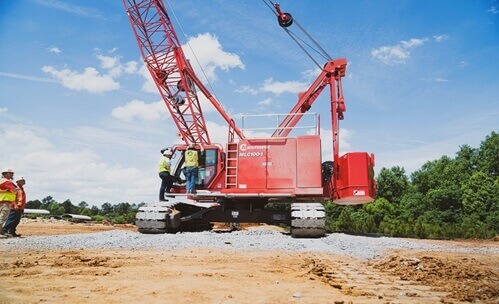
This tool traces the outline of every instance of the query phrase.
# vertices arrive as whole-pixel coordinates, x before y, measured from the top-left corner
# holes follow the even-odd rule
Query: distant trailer
[[[26,214],[37,214],[44,215],[48,215],[51,213],[47,210],[39,209],[24,209],[23,213]]]
[[[65,219],[69,219],[69,220],[77,222],[90,221],[92,220],[91,217],[83,215],[67,214],[65,214],[61,216],[63,217],[61,218]]]

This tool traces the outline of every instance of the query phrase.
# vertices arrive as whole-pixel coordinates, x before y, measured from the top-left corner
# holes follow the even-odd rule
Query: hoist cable
[[[298,27],[308,38],[318,49],[317,49],[308,43],[303,39],[293,32],[286,27],[282,27],[283,29],[292,39],[319,68],[322,69],[321,65],[316,61],[313,57],[300,42],[300,41],[318,54],[318,55],[327,60],[332,60],[332,58],[320,45],[299,23],[294,17],[293,21]],[[274,3],[270,0],[262,0],[265,4],[272,12],[274,15],[279,16],[273,7],[275,7]]]
[[[296,34],[290,30],[288,28],[288,31],[304,44],[308,46],[310,49],[314,51],[320,56],[326,60],[331,60],[330,56],[328,54],[324,54],[320,52],[320,51],[316,49],[300,37]]]
[[[287,28],[283,28],[288,34],[297,44],[305,53],[319,68],[320,69],[322,69],[321,65],[313,58],[310,54],[299,42],[290,32]]]
[[[264,0],[262,0],[265,4],[271,11],[273,14],[277,16],[277,13],[273,10],[275,9]],[[269,2],[273,5],[273,4],[270,0]]]
[[[306,30],[302,27],[296,19],[294,19],[294,22],[307,36],[321,51],[323,55],[324,55],[326,59],[331,60],[332,60],[332,58],[320,45]]]

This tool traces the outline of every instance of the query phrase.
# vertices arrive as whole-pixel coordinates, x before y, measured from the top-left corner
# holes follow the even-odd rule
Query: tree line
[[[408,175],[403,167],[382,168],[377,177],[377,195],[375,201],[369,204],[356,206],[340,206],[330,202],[326,203],[327,229],[334,232],[367,233],[405,237],[434,238],[489,238],[499,234],[499,133],[493,132],[483,140],[478,148],[473,148],[468,145],[461,146],[455,157],[442,156],[440,159],[426,162],[421,168]],[[26,208],[49,210],[55,216],[67,213],[87,215],[98,221],[105,219],[116,224],[134,222],[135,214],[144,203],[137,204],[121,203],[112,205],[106,202],[101,207],[91,206],[84,201],[74,206],[69,199],[61,203],[56,202],[50,195],[40,201],[36,200],[27,202]]]
[[[132,204],[125,202],[113,205],[107,202],[103,204],[100,208],[95,206],[91,206],[84,201],[81,202],[77,205],[75,205],[68,199],[61,203],[54,200],[50,195],[41,200],[31,200],[26,203],[26,209],[42,209],[50,211],[51,216],[60,216],[64,214],[74,214],[90,216],[95,221],[101,221],[106,220],[113,224],[118,224],[133,223],[135,219],[135,216],[139,208],[146,203]]]
[[[408,176],[403,167],[382,168],[377,177],[377,199],[372,203],[360,206],[340,206],[330,203],[326,204],[327,217],[327,228],[333,231],[360,233],[373,233],[394,236],[428,238],[491,238],[499,234],[499,133],[493,132],[483,140],[478,148],[473,148],[468,145],[462,145],[454,157],[442,156],[440,159],[426,162],[421,168]]]

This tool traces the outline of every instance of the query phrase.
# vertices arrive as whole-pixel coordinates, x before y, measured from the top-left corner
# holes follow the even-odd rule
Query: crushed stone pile
[[[25,238],[15,238],[2,240],[0,251],[19,250],[67,250],[90,249],[117,249],[140,250],[172,250],[196,247],[215,248],[238,250],[271,250],[301,252],[315,252],[341,254],[347,255],[360,260],[369,260],[385,255],[389,250],[407,249],[419,251],[437,251],[461,253],[499,254],[499,248],[491,246],[474,247],[442,244],[437,245],[415,240],[396,238],[358,236],[339,233],[329,234],[325,237],[318,239],[295,239],[279,232],[266,230],[253,230],[237,231],[229,233],[218,233],[209,231],[197,232],[185,232],[173,234],[142,234],[133,231],[119,230],[112,230],[95,233],[59,235],[51,236],[36,236]]]

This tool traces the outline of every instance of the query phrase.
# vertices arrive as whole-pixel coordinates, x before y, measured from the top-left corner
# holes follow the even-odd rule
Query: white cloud
[[[138,100],[132,100],[132,101],[122,106],[112,109],[111,116],[115,118],[126,122],[130,122],[135,120],[150,121],[156,121],[168,115],[168,111],[163,101],[160,101],[152,103],[146,103],[142,101]]]
[[[115,53],[118,49],[119,48],[115,47],[111,49],[107,51],[107,52],[111,54]]]
[[[201,109],[202,109],[203,113],[215,112],[217,111],[216,109],[211,102],[201,91],[197,91],[197,95],[199,100]],[[223,105],[221,104],[220,105],[223,109]]]
[[[258,102],[257,105],[270,105],[272,102],[272,98],[267,98],[263,100]]]
[[[124,67],[125,72],[128,74],[136,73],[138,70],[138,62],[134,61],[130,61],[126,63]]]
[[[47,140],[36,135],[35,131],[27,126],[21,125],[0,125],[0,146],[3,147],[9,146],[9,153],[4,154],[7,158],[12,152],[15,155],[10,157],[18,157],[17,152],[25,152],[20,154],[21,156],[25,153],[33,152],[53,147],[52,146],[51,143]]]
[[[96,56],[101,62],[101,68],[108,70],[108,74],[114,78],[121,76],[123,71],[129,74],[136,73],[137,71],[137,62],[133,61],[126,62],[124,66],[120,61],[120,56],[113,57],[97,54]]]
[[[8,109],[6,108],[0,108],[0,114],[7,113],[8,111]]]
[[[240,93],[248,93],[252,95],[257,95],[259,91],[256,89],[251,88],[253,87],[246,85],[242,85],[244,86],[241,86],[233,92]]]
[[[85,68],[83,73],[80,73],[67,69],[58,70],[51,66],[43,66],[42,71],[50,75],[61,83],[65,87],[74,90],[80,91],[85,90],[91,93],[101,93],[116,90],[120,88],[120,84],[113,79],[110,75],[100,75],[98,71],[94,68],[90,67]]]
[[[85,17],[95,18],[99,19],[103,19],[104,17],[103,13],[93,8],[73,5],[61,1],[55,0],[35,0],[36,3],[53,8],[64,11],[68,13]]]
[[[488,10],[486,11],[495,15],[499,13],[498,7],[497,6],[493,6]]]
[[[333,160],[333,152],[332,129],[325,129],[321,128],[320,131],[321,142],[322,156],[323,161],[329,160]],[[353,132],[349,131],[348,129],[340,128],[339,131],[339,154],[340,156],[350,151],[351,147],[349,140],[352,139]],[[315,133],[310,132],[311,135]]]
[[[420,79],[421,81],[434,82],[449,82],[449,80],[441,77],[438,77],[434,78],[424,78]]]
[[[402,41],[398,44],[393,46],[383,46],[379,48],[372,51],[371,55],[376,58],[387,64],[404,63],[406,59],[410,58],[410,50],[422,45],[429,40],[428,38],[418,39],[414,38],[407,41]]]
[[[204,82],[203,70],[209,81],[213,81],[217,80],[216,71],[219,70],[227,71],[232,68],[237,68],[244,69],[245,67],[238,55],[231,53],[225,52],[217,37],[212,35],[209,33],[199,34],[195,37],[190,37],[188,40],[188,44],[182,46],[185,55],[190,61],[195,73],[200,80]],[[151,76],[149,71],[145,65],[141,65],[137,72],[143,77],[145,81],[142,85],[141,91],[160,94]],[[198,61],[201,66],[203,71],[199,69]],[[203,97],[199,95],[201,102],[203,102]],[[196,55],[195,57],[192,51],[191,46]],[[132,69],[137,67],[133,66]]]
[[[62,52],[59,48],[55,46],[52,46],[48,48],[48,51],[54,53],[58,54]]]
[[[9,152],[2,155],[2,166],[12,167],[18,176],[24,176],[27,180],[26,187],[29,199],[41,199],[49,195],[60,202],[66,199],[71,199],[74,205],[84,200],[90,204],[100,205],[107,201],[113,204],[121,202],[139,203],[143,201],[154,201],[157,197],[159,183],[154,166],[156,159],[156,155],[145,154],[140,149],[145,146],[149,154],[152,149],[150,144],[139,139],[134,141],[129,132],[111,132],[107,130],[93,127],[86,130],[82,128],[75,130],[62,129],[58,130],[45,129],[38,126],[18,124],[6,121],[0,123],[0,146],[9,145]],[[123,165],[116,161],[115,157],[111,157],[112,164],[100,157],[106,155],[96,152],[96,141],[105,146],[109,146],[110,142],[117,153],[130,154],[137,151],[147,159],[145,168],[135,167],[128,162]],[[133,182],[125,182],[133,177]],[[114,136],[119,139],[113,140]]]
[[[460,61],[459,64],[459,66],[463,68],[469,65],[469,63],[468,62],[463,60],[464,61]]]
[[[322,71],[321,69],[317,68],[315,69],[313,69],[305,70],[302,74],[305,80],[312,81],[316,79]]]
[[[443,35],[435,36],[433,36],[436,42],[438,42],[438,43],[448,39],[449,37],[448,35],[444,34]]]
[[[158,90],[154,81],[151,76],[149,71],[145,65],[144,63],[139,69],[138,72],[144,79],[145,81],[142,85],[141,90],[148,93],[152,93],[159,94]]]
[[[401,41],[401,45],[406,48],[411,48],[422,45],[423,43],[428,41],[428,38],[419,39],[415,38],[413,38],[408,41]]]
[[[190,37],[188,40],[188,45],[181,46],[182,47],[187,58],[190,59],[198,77],[203,73],[197,70],[196,58],[190,49],[193,49],[201,66],[205,72],[209,80],[213,81],[217,79],[216,70],[219,69],[226,71],[232,68],[237,68],[244,69],[245,67],[238,55],[224,51],[219,41],[217,36],[214,36],[209,33],[202,34],[199,34],[195,37]]]
[[[96,56],[101,62],[101,67],[105,69],[111,69],[115,67],[119,61],[119,58],[117,57],[111,57],[98,54]]]
[[[228,134],[228,127],[225,123],[221,125],[213,121],[206,121],[207,128],[209,131],[210,138],[213,143],[218,143],[225,147],[225,143],[227,142]],[[236,137],[237,139],[237,134]]]
[[[17,74],[11,73],[6,73],[0,72],[0,76],[8,77],[17,79],[21,79],[26,80],[40,82],[55,83],[59,82],[57,81],[56,80],[48,78],[35,77]]]
[[[263,86],[260,90],[264,92],[271,92],[277,95],[279,95],[285,92],[296,93],[298,93],[304,91],[309,87],[306,83],[297,81],[289,81],[285,82],[275,81],[271,78],[264,80],[264,84]]]

